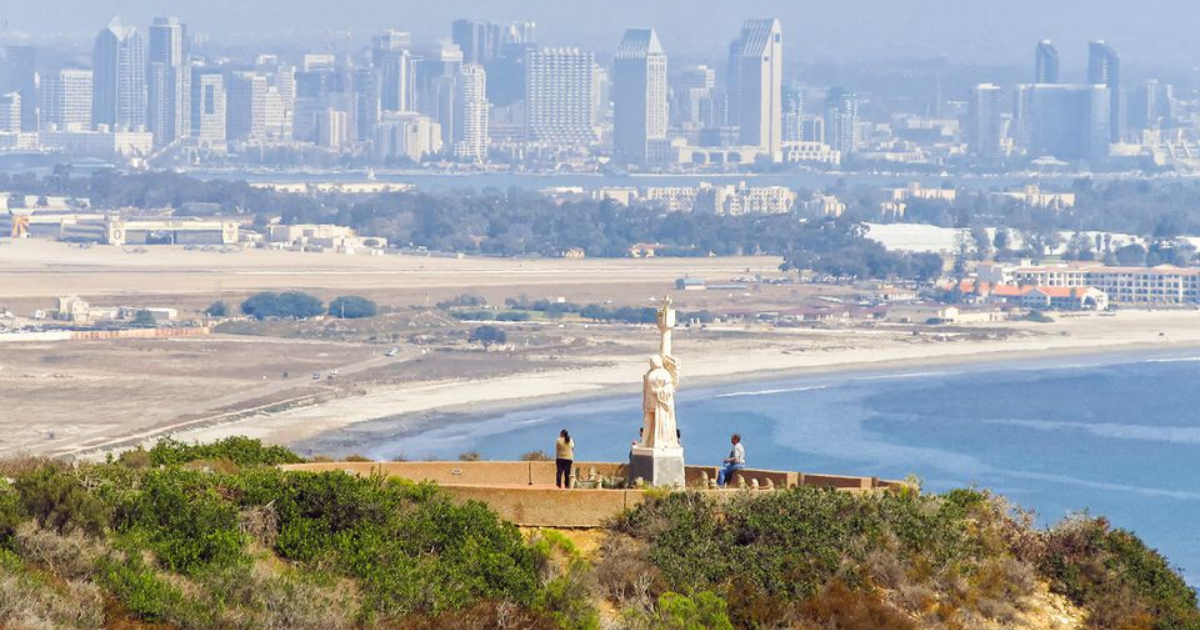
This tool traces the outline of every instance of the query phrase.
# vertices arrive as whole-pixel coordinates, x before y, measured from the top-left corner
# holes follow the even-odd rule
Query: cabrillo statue
[[[683,449],[680,443],[676,416],[675,399],[680,377],[680,362],[672,353],[672,333],[676,323],[676,314],[670,298],[665,296],[657,313],[657,326],[660,333],[659,353],[650,357],[650,366],[643,378],[643,421],[641,442],[633,447],[630,454],[629,480],[641,478],[644,482],[656,486],[685,486]]]
[[[644,417],[641,446],[647,448],[676,448],[680,446],[678,438],[675,408],[675,394],[679,385],[679,360],[672,355],[672,330],[676,322],[676,315],[669,297],[663,300],[662,306],[657,312],[657,325],[661,335],[659,353],[650,357],[650,370],[644,375],[643,404]]]

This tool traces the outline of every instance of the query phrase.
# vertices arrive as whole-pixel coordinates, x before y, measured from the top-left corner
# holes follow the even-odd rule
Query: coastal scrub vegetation
[[[1196,594],[1160,554],[1102,519],[1080,514],[1046,530],[1033,527],[1031,516],[982,491],[959,490],[936,496],[916,489],[861,495],[809,488],[734,494],[722,502],[702,493],[658,493],[593,535],[586,554],[573,533],[540,530],[524,533],[478,502],[457,503],[435,486],[379,476],[283,471],[276,465],[304,460],[287,450],[241,437],[206,445],[169,440],[98,463],[67,464],[29,458],[0,463],[0,628],[210,629],[501,628],[600,630],[779,628],[821,629],[1020,628],[1052,592],[1079,608],[1082,629],[1200,630]]]

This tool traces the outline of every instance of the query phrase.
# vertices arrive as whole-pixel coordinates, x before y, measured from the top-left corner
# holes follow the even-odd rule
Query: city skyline
[[[1049,6],[1030,0],[967,7],[949,0],[865,0],[815,9],[798,4],[751,0],[730,6],[720,4],[706,7],[701,21],[692,4],[676,0],[644,5],[620,0],[611,9],[580,19],[581,13],[573,4],[534,0],[518,7],[483,5],[457,0],[401,9],[380,0],[358,2],[359,11],[330,10],[326,4],[311,2],[290,3],[287,19],[282,19],[274,2],[243,5],[224,0],[197,5],[176,1],[122,0],[100,4],[50,0],[50,7],[13,6],[0,16],[7,24],[5,43],[29,39],[74,40],[118,12],[139,25],[161,14],[182,14],[196,33],[222,46],[275,39],[320,39],[327,31],[352,29],[367,39],[383,25],[421,34],[432,39],[450,39],[452,20],[464,17],[501,23],[526,20],[536,22],[539,39],[549,45],[603,50],[627,28],[654,27],[679,55],[701,54],[727,42],[724,25],[766,14],[777,16],[785,27],[803,31],[788,56],[823,61],[865,61],[882,55],[921,58],[948,54],[963,62],[1017,64],[1030,40],[1053,39],[1065,52],[1102,37],[1148,65],[1187,62],[1200,52],[1200,44],[1190,44],[1183,29],[1189,18],[1200,21],[1200,6],[1179,5],[1168,0],[1151,0],[1135,9],[1112,0],[1059,2]],[[1179,19],[1162,22],[1157,16],[1168,10]],[[1077,56],[1068,52],[1064,65],[1074,65]],[[1179,29],[1177,41],[1171,41],[1170,29]]]

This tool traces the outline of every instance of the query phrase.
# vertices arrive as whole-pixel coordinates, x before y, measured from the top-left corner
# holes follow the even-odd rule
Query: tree
[[[372,317],[377,314],[377,306],[375,302],[360,296],[351,295],[347,296],[341,296],[331,301],[328,310],[329,315],[345,319],[352,319]]]
[[[1115,252],[1115,259],[1118,265],[1123,266],[1141,266],[1145,263],[1147,251],[1145,247],[1135,243],[1118,248]]]
[[[157,326],[157,322],[151,312],[147,310],[139,310],[132,321],[132,325],[136,327],[147,328],[153,328]]]
[[[270,318],[289,318],[302,319],[316,316],[325,312],[322,302],[315,297],[301,292],[286,292],[278,294],[271,292],[261,292],[250,297],[242,303],[241,310],[244,314],[260,320]]]
[[[489,348],[494,344],[502,344],[506,343],[506,333],[498,327],[490,325],[484,325],[476,328],[471,332],[469,339],[472,343],[480,343],[485,349]]]
[[[228,305],[221,299],[210,304],[204,311],[207,316],[212,317],[224,317],[228,316]]]

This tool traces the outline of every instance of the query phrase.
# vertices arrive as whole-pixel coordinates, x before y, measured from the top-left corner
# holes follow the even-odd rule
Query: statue
[[[643,399],[644,415],[641,448],[679,448],[675,408],[675,394],[679,385],[679,361],[672,354],[672,330],[676,322],[671,300],[666,297],[657,313],[657,324],[661,334],[659,354],[649,357],[650,369],[644,376]]]
[[[670,297],[665,297],[657,313],[657,326],[660,332],[659,353],[649,358],[650,367],[643,377],[643,424],[641,441],[633,447],[630,453],[629,479],[640,478],[657,487],[683,487],[685,483],[685,471],[683,449],[678,438],[675,403],[675,397],[679,384],[680,362],[672,353],[672,332],[677,320]]]

